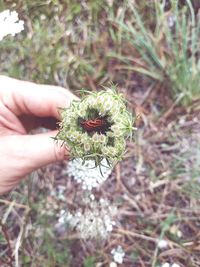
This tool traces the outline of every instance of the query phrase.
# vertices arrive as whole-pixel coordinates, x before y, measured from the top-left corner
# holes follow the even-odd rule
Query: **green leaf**
[[[96,258],[95,256],[88,256],[84,261],[83,265],[84,263],[84,267],[94,267],[95,266]]]

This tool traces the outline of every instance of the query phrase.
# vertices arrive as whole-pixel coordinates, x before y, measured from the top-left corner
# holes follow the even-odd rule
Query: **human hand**
[[[65,107],[69,106],[71,101],[78,98],[69,91],[63,88],[57,86],[39,85],[6,77],[0,75],[0,194],[7,192],[16,186],[23,177],[35,170],[50,163],[64,159],[65,155],[69,154],[67,149],[55,143],[51,137],[53,137],[58,133],[55,130],[44,133],[32,135],[28,134],[29,131],[38,127],[41,126],[51,129],[55,129],[56,124],[56,120],[59,120],[58,107]]]

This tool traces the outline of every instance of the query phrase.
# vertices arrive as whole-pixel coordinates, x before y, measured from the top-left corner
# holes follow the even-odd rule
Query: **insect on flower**
[[[99,170],[102,165],[102,160],[105,158],[109,166],[113,166],[122,159],[125,152],[126,145],[125,140],[130,137],[132,141],[132,133],[135,128],[133,127],[134,119],[131,113],[127,109],[127,104],[123,96],[118,94],[118,93],[114,85],[110,88],[105,88],[105,90],[94,92],[90,92],[79,101],[74,100],[69,107],[62,109],[61,112],[62,121],[60,123],[60,128],[55,140],[62,140],[65,146],[69,147],[72,158],[82,159],[83,161],[90,160],[95,162],[95,166],[99,166]]]
[[[105,117],[97,117],[99,118],[84,120],[80,120],[80,124],[83,129],[87,132],[89,133],[94,132],[103,133],[103,134],[110,128],[110,124],[107,121]]]

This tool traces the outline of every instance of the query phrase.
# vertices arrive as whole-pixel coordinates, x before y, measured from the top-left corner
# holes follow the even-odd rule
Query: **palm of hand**
[[[56,122],[59,118],[58,107],[64,107],[69,105],[70,101],[77,98],[70,92],[60,87],[44,85],[37,85],[32,83],[20,81],[2,76],[0,76],[0,159],[0,194],[8,191],[17,185],[20,180],[26,175],[36,169],[47,164],[55,161],[64,159],[66,149],[62,148],[54,143],[50,137],[55,136],[56,131],[50,131],[45,133],[32,135],[28,134],[29,131],[41,126],[51,129],[55,129]]]

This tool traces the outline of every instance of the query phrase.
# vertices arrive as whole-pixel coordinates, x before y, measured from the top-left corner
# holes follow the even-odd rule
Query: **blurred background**
[[[127,142],[127,151],[125,159],[116,166],[109,177],[101,187],[92,191],[98,200],[102,198],[108,201],[107,207],[114,205],[117,210],[113,227],[106,238],[83,239],[74,231],[68,228],[67,219],[62,220],[62,216],[69,208],[77,211],[82,205],[83,190],[68,173],[68,163],[64,162],[46,167],[33,174],[13,192],[7,196],[0,198],[0,266],[63,267],[71,266],[98,267],[104,266],[161,267],[200,267],[200,127],[199,123],[200,75],[200,0],[148,0],[128,0],[124,1],[104,0],[75,1],[69,0],[32,0],[5,1],[0,0],[0,12],[7,9],[17,11],[20,19],[24,21],[24,31],[14,37],[8,35],[0,43],[0,73],[14,78],[42,83],[59,85],[69,89],[78,95],[81,88],[93,91],[101,90],[103,86],[109,86],[111,82],[117,85],[119,92],[123,93],[128,101],[128,108],[136,118],[135,125],[137,129],[133,142]]]

